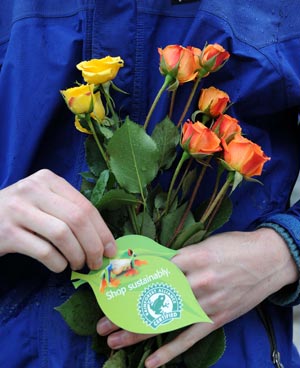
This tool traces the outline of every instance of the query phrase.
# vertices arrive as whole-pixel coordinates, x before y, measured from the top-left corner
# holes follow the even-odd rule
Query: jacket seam
[[[10,28],[8,29],[8,33],[0,38],[0,45],[4,44],[8,42],[10,38],[10,32],[13,25],[21,21],[27,19],[34,18],[47,19],[45,18],[51,19],[55,19],[62,18],[71,17],[83,11],[85,11],[94,8],[91,6],[84,6],[86,7],[81,7],[71,12],[67,12],[62,14],[44,14],[39,12],[37,13],[33,12],[29,14],[29,13],[19,17],[13,18],[10,24]]]

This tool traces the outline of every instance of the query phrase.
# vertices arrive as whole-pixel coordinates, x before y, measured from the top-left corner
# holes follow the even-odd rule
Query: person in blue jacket
[[[79,192],[81,171],[85,168],[83,136],[73,128],[73,117],[66,107],[59,92],[81,78],[75,66],[80,61],[109,55],[122,57],[126,65],[118,75],[118,86],[129,93],[116,103],[135,121],[142,123],[162,80],[157,74],[158,64],[157,48],[172,44],[190,45],[201,48],[205,43],[218,43],[231,53],[230,60],[219,73],[212,74],[202,86],[212,85],[227,92],[234,103],[230,113],[239,120],[248,138],[259,144],[271,159],[265,166],[261,180],[264,186],[246,183],[233,194],[234,213],[232,217],[219,234],[212,236],[203,242],[183,249],[173,260],[185,273],[196,296],[215,324],[194,324],[177,338],[150,356],[146,362],[146,368],[159,367],[223,324],[227,340],[227,350],[214,367],[227,368],[231,367],[266,368],[270,367],[300,368],[300,357],[292,341],[292,306],[300,302],[299,268],[300,264],[300,200],[291,207],[289,201],[300,167],[300,131],[298,121],[300,102],[300,3],[296,0],[283,1],[257,0],[242,1],[192,0],[126,0],[112,1],[96,0],[52,1],[28,0],[2,0],[0,6],[0,186],[0,367],[19,368],[85,368],[100,367],[104,360],[91,349],[91,339],[75,335],[54,309],[69,297],[74,291],[70,281],[70,269],[80,269],[85,263],[91,269],[99,268],[103,256],[113,256],[116,248],[113,237],[98,213]],[[105,318],[99,321],[97,329],[100,334],[108,335],[108,343],[113,349],[128,345],[146,337],[119,330]],[[254,306],[266,300],[266,312],[272,322],[276,343],[270,346],[269,336]],[[161,117],[166,106],[161,102],[154,114]]]

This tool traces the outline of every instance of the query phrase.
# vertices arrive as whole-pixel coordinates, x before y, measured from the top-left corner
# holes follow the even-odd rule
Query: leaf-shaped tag
[[[108,151],[110,158],[110,162],[111,168],[120,186],[131,193],[142,193],[147,184],[151,182],[157,174],[158,170],[158,165],[159,153],[155,142],[145,131],[141,126],[133,122],[127,118],[122,127],[115,132],[108,145]]]
[[[138,333],[161,333],[177,329],[198,322],[211,322],[197,301],[183,273],[170,259],[176,252],[162,246],[150,239],[137,235],[128,235],[117,240],[118,250],[117,256],[112,259],[106,259],[101,270],[91,272],[87,275],[72,272],[72,280],[78,279],[74,283],[75,288],[85,281],[89,283],[103,312],[113,323],[126,330]]]

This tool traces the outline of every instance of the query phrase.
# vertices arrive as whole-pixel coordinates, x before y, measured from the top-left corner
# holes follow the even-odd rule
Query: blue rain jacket
[[[272,159],[265,166],[261,180],[265,185],[246,183],[233,195],[234,214],[223,230],[252,230],[265,221],[280,225],[289,234],[296,258],[300,243],[300,201],[290,208],[289,198],[299,172],[300,158],[298,115],[300,99],[300,3],[296,0],[283,1],[259,0],[205,0],[173,3],[169,0],[122,0],[116,1],[94,0],[52,1],[28,0],[1,0],[0,9],[0,186],[5,187],[41,168],[47,168],[64,177],[78,189],[80,182],[79,173],[84,167],[83,135],[74,129],[72,115],[65,106],[59,91],[73,85],[81,76],[74,66],[82,60],[109,55],[123,57],[126,66],[118,73],[116,84],[128,92],[117,103],[124,115],[129,113],[134,121],[143,122],[146,113],[163,79],[159,73],[157,48],[172,44],[192,45],[201,48],[206,43],[219,43],[232,54],[230,60],[220,72],[211,75],[204,82],[203,87],[212,85],[227,92],[234,103],[229,112],[240,121],[246,137],[257,142]],[[93,368],[101,366],[101,359],[90,348],[91,340],[73,334],[54,308],[62,303],[73,291],[68,270],[60,274],[53,274],[35,261],[21,255],[12,254],[0,257],[0,367],[17,368]],[[270,346],[266,332],[257,313],[253,310],[225,327],[227,342],[226,352],[215,366],[223,368],[271,368]],[[300,368],[300,359],[292,342],[292,303],[300,302],[296,284],[283,292],[289,305],[283,307],[270,302],[267,308],[274,327],[278,348],[286,368]],[[153,118],[166,115],[167,105],[161,100]],[[180,96],[186,95],[183,87],[174,111],[180,111]]]

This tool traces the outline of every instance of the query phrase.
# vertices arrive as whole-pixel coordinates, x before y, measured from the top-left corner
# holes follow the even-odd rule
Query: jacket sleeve
[[[299,61],[300,53],[299,20],[294,7],[300,7],[295,2],[293,7],[282,7],[282,14],[286,14],[289,20],[288,22],[282,22],[278,34],[278,41],[276,49],[276,54],[273,55],[283,78],[285,86],[285,102],[288,108],[292,108],[300,111],[300,66]],[[264,219],[262,224],[258,227],[268,227],[274,229],[277,233],[283,237],[297,265],[300,274],[300,198],[297,198],[297,201],[289,208],[285,212],[275,213]],[[273,295],[270,299],[274,303],[282,305],[294,305],[300,303],[300,279],[292,285],[287,286],[280,291]],[[298,150],[300,143],[300,128],[298,119],[297,137],[293,138],[297,140]],[[295,193],[300,196],[300,181],[295,182],[297,186]],[[299,159],[295,158],[294,164]],[[285,37],[288,33],[289,37]],[[288,163],[289,165],[294,163]]]
[[[285,241],[296,264],[300,273],[300,220],[299,216],[300,206],[300,201],[298,201],[290,210],[285,213],[276,214],[268,218],[266,222],[262,223],[259,227],[266,227],[274,229]],[[291,285],[285,287],[281,290],[273,295],[269,298],[273,303],[284,306],[290,306],[300,304],[300,277],[297,282]],[[293,214],[294,211],[297,212],[297,215]]]

